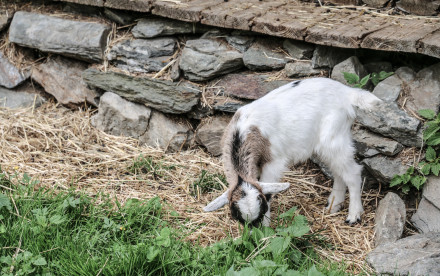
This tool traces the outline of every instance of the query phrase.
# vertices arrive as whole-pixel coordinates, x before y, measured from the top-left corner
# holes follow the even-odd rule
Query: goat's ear
[[[265,194],[276,194],[281,192],[289,188],[290,187],[290,183],[267,183],[259,182],[260,187],[262,188],[262,192]]]
[[[211,212],[216,210],[220,208],[229,203],[228,196],[228,191],[226,191],[220,196],[215,199],[202,209],[206,212]]]

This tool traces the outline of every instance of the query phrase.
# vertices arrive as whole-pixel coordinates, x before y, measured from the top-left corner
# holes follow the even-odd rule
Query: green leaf
[[[47,265],[47,263],[44,257],[40,256],[38,256],[32,263],[35,265],[40,266]]]
[[[393,187],[398,185],[404,182],[403,181],[403,180],[401,176],[399,175],[395,175],[392,179],[390,183],[390,187]]]
[[[430,146],[429,146],[426,151],[425,158],[426,160],[431,162],[435,160],[436,158],[436,151]]]
[[[440,144],[440,133],[436,133],[433,135],[428,139],[427,138],[426,144],[430,146],[435,146]]]
[[[161,230],[160,237],[159,235],[156,239],[157,245],[163,246],[165,247],[169,247],[171,244],[170,233],[171,233],[169,228],[167,227],[166,227]]]
[[[11,203],[9,197],[7,196],[2,193],[0,193],[0,209],[1,211],[2,207],[7,207],[5,208],[9,210],[10,212],[12,209]]]
[[[12,257],[10,256],[1,256],[0,259],[0,263],[3,263],[9,265],[9,266],[12,265]]]
[[[405,185],[401,187],[401,189],[404,194],[408,194],[408,193],[410,190],[410,186],[409,185]]]
[[[365,86],[368,82],[370,78],[370,74],[367,75],[361,79],[360,83],[361,87],[361,88]]]
[[[149,262],[153,261],[160,252],[161,251],[153,246],[152,246],[148,248],[147,254],[147,258]]]
[[[438,176],[440,171],[440,164],[438,163],[434,163],[432,164],[431,165],[431,169],[432,173],[436,176]]]
[[[49,218],[49,222],[52,224],[58,225],[64,222],[64,218],[60,215],[55,215]]]
[[[0,234],[2,234],[6,233],[6,229],[5,225],[1,224],[3,225],[0,225]]]
[[[371,80],[374,86],[378,86],[377,85],[380,81],[379,74],[374,72],[374,73],[371,74]]]
[[[411,183],[418,191],[422,185],[423,187],[423,185],[426,181],[426,177],[418,175],[419,176],[415,176],[411,178]]]
[[[426,119],[430,120],[434,119],[436,115],[435,111],[428,109],[421,109],[423,110],[419,110],[418,113],[420,116]]]
[[[406,184],[410,181],[411,177],[411,175],[407,173],[406,173],[402,175],[401,176],[402,181],[405,185]]]
[[[297,207],[295,206],[289,209],[289,210],[285,212],[280,215],[279,214],[279,218],[286,218],[284,217],[292,218],[294,216],[297,209]]]
[[[414,174],[414,172],[415,168],[412,166],[408,168],[406,172],[406,174],[410,175]]]
[[[421,170],[422,174],[427,175],[430,173],[431,167],[431,163],[428,163],[424,164],[421,168]]]
[[[324,276],[326,275],[320,272],[316,269],[315,265],[313,265],[309,270],[307,274],[307,276]]]
[[[347,82],[351,85],[353,85],[359,82],[359,77],[358,75],[353,73],[343,72],[344,77]]]
[[[394,73],[395,72],[390,72],[380,71],[379,74],[379,78],[381,81],[393,75]]]
[[[296,237],[300,237],[306,234],[310,231],[307,220],[304,216],[300,215],[296,215],[293,221],[293,225],[292,225],[287,228],[289,233],[293,236]]]
[[[274,256],[274,257],[279,255],[288,248],[289,244],[290,246],[291,237],[276,237],[272,239],[268,247],[268,250],[272,252]]]
[[[440,130],[440,126],[436,124],[433,124],[429,126],[423,131],[423,138],[425,141],[432,137],[435,134]]]

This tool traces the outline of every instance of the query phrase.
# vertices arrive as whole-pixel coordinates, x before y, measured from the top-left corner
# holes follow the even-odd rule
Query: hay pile
[[[63,190],[71,188],[84,191],[92,195],[102,192],[122,202],[130,198],[146,199],[159,196],[170,211],[176,211],[184,224],[193,231],[188,240],[198,241],[206,245],[222,239],[228,236],[237,237],[239,232],[238,224],[230,219],[227,208],[211,213],[205,213],[200,209],[221,192],[210,193],[193,196],[192,184],[198,180],[203,169],[213,174],[223,172],[219,159],[212,157],[200,149],[171,154],[167,154],[158,149],[138,145],[137,141],[130,138],[112,136],[97,130],[89,124],[93,111],[73,111],[49,102],[37,109],[26,109],[14,110],[0,109],[0,163],[2,170],[11,174],[15,172],[28,174],[32,177],[40,180],[40,185],[54,189]],[[365,211],[362,224],[351,227],[345,224],[346,209],[332,216],[323,212],[332,185],[313,164],[308,163],[287,173],[284,181],[291,182],[291,188],[276,198],[273,207],[273,217],[295,205],[308,218],[313,232],[319,231],[334,247],[333,249],[317,248],[320,254],[332,260],[350,264],[351,273],[363,272],[368,274],[372,271],[364,263],[365,254],[372,249],[374,212],[378,199],[378,191],[363,192],[363,196]],[[151,161],[155,170],[133,170],[133,161],[141,155]]]

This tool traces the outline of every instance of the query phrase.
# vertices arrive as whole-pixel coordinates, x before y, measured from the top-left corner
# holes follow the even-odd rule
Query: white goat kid
[[[380,100],[368,91],[349,87],[338,82],[327,78],[313,78],[290,83],[272,91],[263,97],[239,109],[234,116],[225,131],[222,139],[224,168],[229,186],[228,190],[205,207],[204,211],[214,211],[229,203],[232,217],[241,222],[256,226],[262,222],[267,227],[270,222],[270,207],[271,195],[284,191],[289,187],[290,183],[278,183],[283,173],[290,165],[305,161],[315,153],[329,167],[334,177],[334,185],[328,200],[327,208],[332,213],[339,211],[345,199],[346,188],[349,188],[349,210],[346,222],[352,224],[358,222],[363,212],[361,197],[361,166],[354,161],[354,149],[350,131],[355,115],[354,107],[369,109]]]

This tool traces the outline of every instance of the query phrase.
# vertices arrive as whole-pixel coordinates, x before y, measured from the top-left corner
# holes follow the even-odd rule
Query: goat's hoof
[[[361,218],[357,218],[356,220],[351,220],[349,219],[345,220],[345,223],[349,224],[351,226],[356,224],[360,224],[361,222]]]

